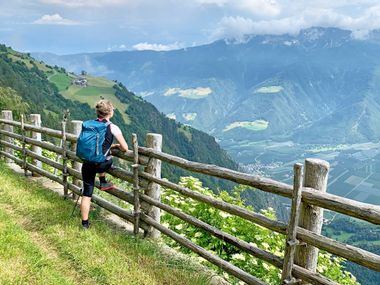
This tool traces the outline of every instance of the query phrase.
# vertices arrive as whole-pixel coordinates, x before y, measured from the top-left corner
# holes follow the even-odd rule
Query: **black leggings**
[[[93,192],[94,188],[95,182],[96,173],[101,173],[105,172],[111,168],[113,162],[112,159],[109,159],[104,162],[100,163],[83,163],[82,168],[83,190],[83,196],[92,197]]]

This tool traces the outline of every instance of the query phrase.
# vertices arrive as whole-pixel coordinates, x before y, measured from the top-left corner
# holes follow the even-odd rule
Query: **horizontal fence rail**
[[[161,161],[190,171],[224,179],[259,189],[264,191],[292,199],[297,188],[302,203],[316,209],[322,208],[331,210],[375,224],[380,224],[380,207],[325,193],[313,188],[300,185],[296,187],[270,179],[239,172],[218,166],[194,162],[162,152],[160,135],[149,134],[147,141],[150,147],[137,146],[137,136],[133,138],[133,151],[122,152],[114,149],[112,155],[132,163],[133,172],[116,166],[112,168],[107,173],[133,185],[133,192],[128,192],[116,187],[106,193],[135,206],[133,211],[122,208],[94,194],[92,201],[107,210],[121,217],[135,225],[134,233],[138,234],[138,228],[142,229],[147,236],[157,237],[160,232],[201,256],[230,274],[249,284],[267,284],[262,281],[210,252],[170,229],[160,224],[159,211],[160,209],[255,257],[284,270],[282,284],[294,284],[301,280],[306,283],[315,284],[337,285],[337,283],[310,269],[310,264],[301,265],[294,261],[293,256],[299,254],[293,249],[300,249],[299,244],[305,243],[316,249],[321,249],[359,264],[373,270],[380,271],[380,256],[357,247],[348,245],[326,237],[314,230],[297,226],[297,212],[295,208],[299,203],[293,203],[295,218],[291,227],[294,233],[289,236],[290,226],[283,222],[269,219],[263,215],[203,194],[164,179],[160,175]],[[75,195],[81,195],[81,184],[80,160],[75,153],[75,145],[80,129],[81,121],[74,121],[74,134],[22,122],[14,121],[8,111],[3,111],[0,123],[3,127],[0,131],[2,148],[0,155],[37,175],[46,177],[60,184]],[[159,198],[159,186],[164,187],[225,212],[284,235],[288,234],[287,251],[291,255],[286,255],[285,259],[272,253],[253,246],[248,242],[215,227],[172,206],[162,203]],[[44,141],[26,136],[26,131],[33,133],[37,132],[61,140],[60,146]],[[58,155],[56,160],[44,156],[34,151],[35,147],[50,151]],[[60,176],[40,168],[36,160],[62,172]],[[69,182],[66,176],[72,176],[74,183]],[[66,130],[65,121],[61,126]],[[22,131],[14,131],[13,126]],[[15,156],[14,150],[20,155]],[[25,158],[31,158],[31,163]]]

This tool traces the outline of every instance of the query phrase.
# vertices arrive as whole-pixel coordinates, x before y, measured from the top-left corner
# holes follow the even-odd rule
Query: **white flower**
[[[199,237],[203,235],[201,232],[196,232],[194,236],[198,238]]]
[[[240,260],[245,261],[245,256],[243,254],[237,253],[232,255],[232,259],[236,260]]]
[[[231,215],[225,212],[220,211],[219,214],[221,217],[226,218],[231,217]]]
[[[167,228],[169,228],[169,224],[167,223],[162,223],[163,226]]]
[[[183,224],[179,224],[175,226],[175,229],[180,230],[183,228]]]

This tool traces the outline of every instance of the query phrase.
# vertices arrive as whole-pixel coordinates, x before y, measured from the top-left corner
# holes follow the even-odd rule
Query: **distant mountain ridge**
[[[97,74],[115,78],[125,84],[168,116],[212,134],[222,140],[251,140],[274,139],[278,141],[291,140],[302,143],[352,143],[380,139],[380,124],[376,123],[380,118],[380,71],[380,33],[376,31],[369,35],[369,39],[359,40],[354,38],[352,32],[335,28],[311,28],[301,31],[298,35],[262,36],[252,36],[244,43],[231,43],[221,40],[208,45],[166,52],[144,51],[133,51],[56,56],[40,54],[34,55],[52,64],[59,64],[72,71],[87,70]]]

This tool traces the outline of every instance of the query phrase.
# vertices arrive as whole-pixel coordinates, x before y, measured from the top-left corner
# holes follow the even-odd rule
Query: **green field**
[[[49,77],[49,81],[50,81],[56,85],[60,93],[61,92],[63,91],[71,85],[72,78],[66,74],[64,73],[55,73]]]
[[[130,124],[130,120],[126,112],[128,108],[128,105],[120,102],[116,96],[115,97],[113,86],[114,82],[107,80],[103,78],[99,78],[90,76],[84,76],[88,81],[88,87],[82,87],[74,85],[70,85],[68,89],[61,92],[64,97],[71,100],[76,100],[83,103],[87,103],[91,106],[95,106],[96,102],[103,98],[109,100],[113,103],[114,107],[118,109],[122,115],[124,120],[126,124]],[[53,83],[55,82],[50,79]]]
[[[235,128],[244,128],[253,131],[260,131],[264,130],[268,128],[269,122],[268,122],[264,120],[256,120],[252,122],[245,121],[247,122],[234,122],[226,126],[223,131],[224,132],[231,130]]]

